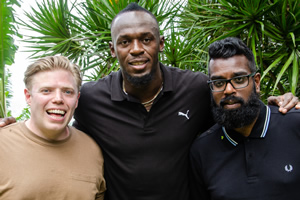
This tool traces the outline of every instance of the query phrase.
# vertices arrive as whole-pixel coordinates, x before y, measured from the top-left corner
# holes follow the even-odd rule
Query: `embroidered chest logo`
[[[285,171],[288,172],[292,172],[293,168],[293,167],[290,163],[289,165],[285,165]]]
[[[189,111],[188,109],[186,113],[180,112],[178,112],[178,116],[183,116],[187,118],[189,121],[189,116],[188,115]]]

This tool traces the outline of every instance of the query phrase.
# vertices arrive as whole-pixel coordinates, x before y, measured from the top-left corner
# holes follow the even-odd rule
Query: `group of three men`
[[[270,189],[280,187],[283,193],[288,192],[293,196],[296,192],[289,188],[290,184],[299,184],[298,173],[289,179],[283,175],[274,178],[274,184],[270,177],[261,173],[268,171],[272,175],[278,172],[272,166],[275,157],[281,159],[286,158],[285,154],[275,155],[282,147],[278,145],[279,138],[289,138],[295,145],[300,139],[293,139],[299,132],[299,125],[287,122],[297,121],[298,111],[291,111],[285,116],[276,113],[276,109],[272,108],[271,112],[283,119],[284,129],[293,132],[276,134],[277,142],[262,148],[263,143],[252,142],[252,138],[266,138],[271,127],[277,127],[278,123],[270,121],[270,110],[257,99],[259,88],[260,75],[256,71],[252,52],[238,39],[230,38],[214,43],[210,49],[209,78],[202,73],[164,66],[159,61],[158,55],[164,48],[164,37],[160,36],[158,23],[152,13],[133,3],[129,5],[116,16],[111,25],[112,42],[110,46],[112,55],[118,58],[121,70],[96,81],[84,84],[80,91],[80,98],[78,102],[80,82],[73,72],[77,67],[69,63],[70,68],[61,68],[61,62],[51,68],[40,68],[48,62],[53,66],[57,60],[62,60],[66,58],[56,56],[43,58],[34,64],[35,72],[27,75],[25,94],[27,102],[31,107],[31,119],[2,128],[0,132],[0,155],[5,161],[5,172],[0,166],[0,175],[7,173],[0,182],[0,199],[23,199],[102,199],[106,187],[105,200],[182,200],[207,198],[208,199],[270,199],[280,192]],[[300,154],[296,152],[291,154],[282,169],[292,174],[299,164],[295,159]],[[220,126],[210,129],[197,139],[192,147],[191,154],[192,171],[190,169],[189,158],[190,148],[197,135],[202,133],[214,124],[213,115]],[[296,104],[296,98],[287,98],[292,100],[287,104],[285,99],[280,108],[284,113]],[[66,126],[75,109],[73,126],[85,133]],[[101,149],[105,163],[104,171],[105,182],[102,175],[102,161]],[[84,133],[93,138],[101,148],[100,150]],[[270,188],[263,191],[262,184],[269,184]],[[252,197],[244,192],[249,186]],[[210,108],[212,99],[214,103],[213,113]],[[261,129],[265,133],[258,136]],[[23,161],[18,165],[20,156]],[[31,183],[25,188],[26,181]],[[26,171],[20,172],[20,167]]]

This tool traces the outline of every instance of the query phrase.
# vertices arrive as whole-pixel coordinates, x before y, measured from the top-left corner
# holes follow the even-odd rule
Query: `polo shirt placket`
[[[261,145],[257,145],[257,142],[259,142],[259,140],[264,139],[268,130],[270,119],[270,108],[264,105],[265,106],[261,106],[261,111],[256,123],[250,135],[246,138],[241,135],[241,134],[231,130],[231,132],[227,132],[225,127],[223,126],[222,125],[222,130],[226,139],[234,146],[241,145],[244,147],[244,157],[246,165],[246,169],[247,173],[248,183],[252,183],[258,181],[259,172],[260,164],[263,158],[262,157],[264,150],[262,149],[261,151],[257,148]]]

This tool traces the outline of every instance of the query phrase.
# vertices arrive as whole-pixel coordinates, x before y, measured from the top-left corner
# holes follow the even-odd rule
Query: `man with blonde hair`
[[[0,199],[51,199],[94,200],[92,199],[103,200],[106,187],[103,175],[103,160],[102,153],[99,147],[89,136],[78,130],[68,125],[78,104],[78,99],[80,95],[79,91],[81,84],[81,76],[79,68],[65,57],[61,56],[49,56],[38,60],[29,66],[26,70],[24,80],[26,87],[24,90],[25,97],[27,102],[30,107],[31,115],[30,119],[24,122],[18,122],[0,129],[0,158],[1,162],[0,167]]]

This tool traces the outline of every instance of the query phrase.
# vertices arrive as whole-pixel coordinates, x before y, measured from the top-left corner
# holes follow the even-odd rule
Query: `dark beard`
[[[125,72],[124,74],[125,74],[127,80],[133,85],[137,87],[143,86],[149,84],[153,78],[152,73],[147,74],[141,77],[135,77],[131,76]]]
[[[245,104],[245,101],[241,98],[233,96],[230,96],[226,97],[220,101],[220,106],[217,106],[215,102],[212,97],[212,109],[215,122],[223,126],[227,129],[241,128],[242,127],[251,124],[256,118],[259,114],[260,110],[260,102],[259,97],[255,90],[256,89],[254,89],[250,96],[248,101]],[[241,104],[241,107],[234,109],[228,110],[223,108],[224,104],[224,101],[228,101],[229,100],[233,100]]]
[[[155,69],[154,67],[150,73],[145,75],[141,77],[135,77],[130,75],[125,71],[123,71],[124,74],[128,82],[129,82],[136,87],[139,87],[147,85],[152,81],[156,71],[156,67]]]

